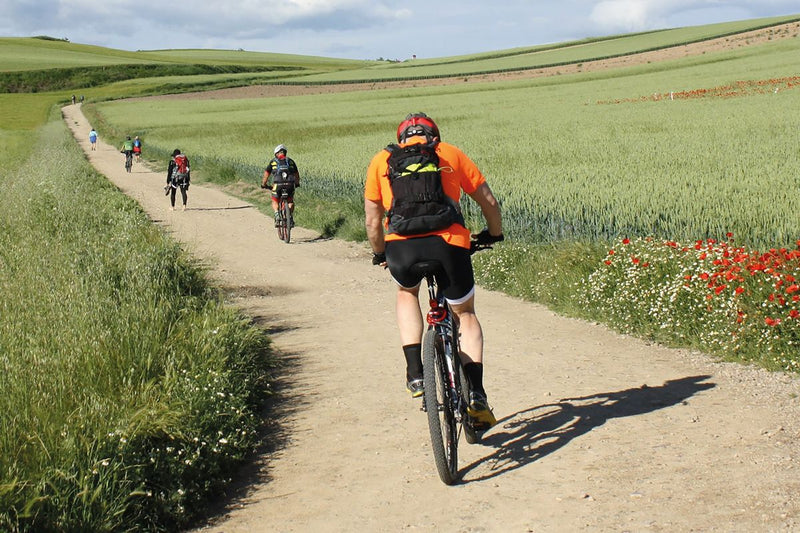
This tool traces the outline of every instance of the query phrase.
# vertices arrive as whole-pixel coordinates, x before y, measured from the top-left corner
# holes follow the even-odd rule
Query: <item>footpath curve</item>
[[[296,228],[290,245],[278,241],[269,218],[252,206],[212,188],[192,184],[188,211],[171,211],[163,192],[164,176],[135,163],[132,174],[125,173],[120,152],[101,140],[97,151],[89,151],[89,125],[77,104],[63,107],[63,117],[92,164],[196,256],[211,264],[210,273],[226,290],[232,302],[266,327],[285,366],[278,378],[279,402],[274,413],[275,445],[244,472],[236,499],[220,505],[220,516],[199,530],[206,532],[413,531],[557,532],[570,531],[787,531],[800,529],[800,381],[797,377],[713,361],[704,355],[661,347],[614,333],[599,325],[560,317],[540,306],[478,288],[477,306],[486,334],[486,385],[499,422],[479,445],[460,446],[463,484],[448,488],[439,481],[431,455],[425,416],[403,390],[404,367],[394,320],[394,287],[386,272],[371,266],[365,245],[322,239],[312,231]]]

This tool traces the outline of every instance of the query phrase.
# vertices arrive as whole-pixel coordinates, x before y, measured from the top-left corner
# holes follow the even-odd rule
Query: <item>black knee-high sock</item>
[[[483,385],[483,364],[472,362],[464,365],[464,370],[470,385],[470,387],[473,392],[477,392],[485,396],[486,394]]]
[[[419,379],[422,378],[423,373],[421,355],[421,344],[417,343],[403,346],[402,348],[404,353],[407,365],[407,380]]]

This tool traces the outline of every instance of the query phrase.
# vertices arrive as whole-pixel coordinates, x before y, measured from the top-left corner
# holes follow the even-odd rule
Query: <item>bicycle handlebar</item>
[[[485,228],[477,234],[471,234],[470,249],[470,254],[474,254],[478,251],[493,248],[493,244],[504,240],[504,236],[502,233],[498,236],[494,236],[490,234],[488,229]]]
[[[480,251],[493,249],[492,244],[486,243],[481,243],[473,239],[470,243],[470,256]]]

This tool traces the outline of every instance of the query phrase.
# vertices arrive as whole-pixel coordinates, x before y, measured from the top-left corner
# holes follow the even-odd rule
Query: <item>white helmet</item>
[[[278,144],[280,145],[276,146],[273,153],[276,155],[280,152],[282,151],[285,153],[287,152],[287,148],[282,144]]]

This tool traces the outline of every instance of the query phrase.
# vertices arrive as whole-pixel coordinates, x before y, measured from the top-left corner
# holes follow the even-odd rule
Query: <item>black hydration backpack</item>
[[[403,147],[393,143],[386,148],[390,155],[388,159],[389,171],[388,175],[393,197],[392,205],[388,214],[388,232],[406,236],[422,234],[442,230],[457,222],[463,225],[464,221],[457,203],[445,194],[443,190],[438,156],[435,151],[437,142],[414,144]]]
[[[292,194],[295,188],[297,176],[296,170],[289,164],[288,158],[278,159],[280,158],[275,158],[274,160],[276,164],[274,169],[272,171],[272,176],[273,184],[277,186],[278,190],[287,189],[290,195]]]

